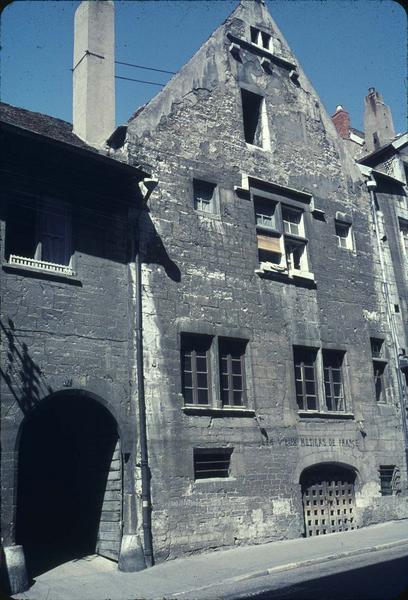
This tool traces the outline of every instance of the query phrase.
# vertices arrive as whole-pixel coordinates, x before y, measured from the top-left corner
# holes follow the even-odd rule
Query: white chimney
[[[101,148],[114,130],[115,126],[114,31],[114,4],[112,0],[83,0],[75,12],[74,39],[73,85],[73,132],[90,145]]]

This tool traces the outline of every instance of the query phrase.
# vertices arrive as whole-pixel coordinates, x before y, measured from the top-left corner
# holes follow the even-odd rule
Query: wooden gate
[[[350,470],[342,467],[321,465],[307,470],[301,475],[302,496],[304,511],[306,537],[350,530],[357,528],[355,522],[355,499],[354,488],[355,474]]]

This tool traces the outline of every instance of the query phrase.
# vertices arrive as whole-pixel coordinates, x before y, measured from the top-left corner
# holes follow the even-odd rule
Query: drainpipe
[[[372,174],[371,177],[366,183],[370,196],[370,204],[376,235],[377,243],[379,251],[380,264],[382,281],[382,287],[386,303],[386,312],[387,322],[390,330],[393,343],[393,347],[397,369],[396,367],[399,396],[400,409],[401,409],[403,435],[404,437],[406,466],[408,472],[408,433],[406,407],[405,392],[405,387],[402,378],[402,373],[400,367],[400,349],[398,341],[398,337],[392,310],[388,284],[387,280],[383,254],[380,237],[376,207],[375,191],[378,186]]]
[[[135,237],[134,252],[136,307],[135,316],[136,338],[136,361],[139,419],[140,460],[142,493],[142,516],[145,562],[148,567],[154,565],[151,520],[151,502],[150,471],[148,459],[148,453],[145,398],[144,375],[143,340],[142,288],[142,280],[140,248],[140,230],[139,223],[140,217],[147,204],[148,198],[157,184],[157,180],[151,179],[144,179],[139,185],[143,200],[136,219],[134,231]]]

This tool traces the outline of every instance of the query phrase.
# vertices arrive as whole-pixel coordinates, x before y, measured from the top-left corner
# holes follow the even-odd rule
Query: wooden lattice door
[[[355,503],[354,484],[355,476],[353,472],[345,468],[337,467],[322,466],[307,470],[302,476],[301,481],[304,512],[306,537],[355,529]]]

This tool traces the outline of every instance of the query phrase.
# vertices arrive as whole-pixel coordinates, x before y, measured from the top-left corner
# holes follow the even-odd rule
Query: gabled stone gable
[[[323,462],[347,464],[358,472],[357,499],[359,525],[366,523],[365,506],[379,496],[378,465],[398,462],[405,477],[402,437],[398,431],[401,415],[393,402],[398,390],[393,374],[389,377],[386,390],[391,403],[379,411],[374,395],[370,335],[381,331],[389,344],[368,195],[363,180],[323,106],[264,6],[258,2],[243,2],[153,100],[129,124],[127,138],[130,163],[146,165],[159,182],[149,201],[149,212],[142,217],[143,283],[146,395],[154,509],[152,515],[157,560],[207,548],[299,536],[304,531],[299,477],[303,469]],[[253,201],[246,186],[251,185],[274,184],[277,195],[303,197],[307,226],[307,254],[314,281],[260,275]],[[344,371],[347,382],[348,418],[302,418],[297,411],[292,350],[296,345],[345,351]],[[212,370],[209,411],[200,412],[184,406],[180,366],[182,333],[206,335],[211,339]],[[222,410],[216,349],[223,338],[245,339],[246,409],[235,414]],[[242,115],[241,88],[263,97],[268,120],[269,149],[245,143]],[[218,481],[194,481],[193,448],[232,447],[230,479]],[[215,209],[209,215],[194,209],[194,179],[216,185]],[[334,226],[339,215],[353,222],[354,251],[339,249]],[[250,25],[270,33],[277,46],[275,57],[249,43]],[[271,73],[260,64],[263,57],[271,61]],[[387,508],[390,519],[395,507]]]

